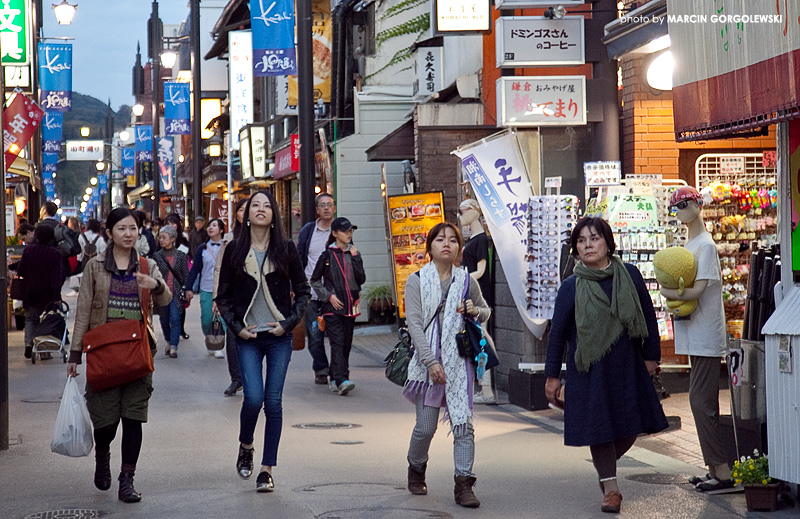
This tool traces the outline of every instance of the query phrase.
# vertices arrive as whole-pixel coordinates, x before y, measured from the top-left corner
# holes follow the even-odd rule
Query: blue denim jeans
[[[308,305],[304,317],[305,331],[308,342],[308,350],[312,357],[312,368],[317,375],[329,375],[329,362],[326,353],[324,341],[325,332],[319,330],[317,323],[317,317],[323,304],[321,301],[311,300]]]
[[[246,340],[237,336],[236,341],[244,395],[240,418],[240,430],[239,441],[244,444],[253,444],[255,429],[260,411],[263,407],[266,420],[264,431],[264,448],[261,465],[272,466],[277,465],[277,452],[282,429],[282,396],[286,375],[292,352],[292,332],[277,337],[267,332],[260,332],[256,338]],[[263,362],[266,357],[266,379],[263,378]]]
[[[182,304],[173,297],[168,306],[160,308],[160,322],[165,339],[169,342],[170,346],[176,350],[178,349],[178,344],[181,337],[181,332],[182,328],[181,321],[181,315],[183,311]]]

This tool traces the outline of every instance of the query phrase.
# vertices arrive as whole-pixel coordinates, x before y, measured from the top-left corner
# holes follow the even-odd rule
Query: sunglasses
[[[670,207],[670,211],[674,212],[678,210],[682,210],[686,208],[688,206],[689,200],[683,200]]]

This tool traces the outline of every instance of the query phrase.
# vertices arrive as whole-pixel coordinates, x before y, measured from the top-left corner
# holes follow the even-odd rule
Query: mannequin
[[[690,375],[689,399],[696,425],[704,460],[708,468],[708,474],[703,478],[693,477],[688,480],[700,491],[709,491],[730,489],[734,487],[719,428],[719,385],[720,361],[727,349],[727,338],[722,300],[722,277],[717,249],[700,216],[703,196],[693,187],[680,187],[674,191],[670,200],[670,208],[676,212],[678,219],[688,227],[688,239],[685,246],[694,256],[697,264],[697,273],[693,287],[684,289],[681,295],[677,289],[661,288],[660,292],[666,298],[687,301],[698,300],[697,309],[684,318],[674,317],[675,350],[677,354],[689,355],[692,367]]]
[[[490,307],[494,306],[493,290],[488,269],[489,251],[489,239],[481,222],[481,211],[478,202],[473,199],[466,199],[459,205],[459,220],[462,227],[470,227],[470,237],[465,244],[462,257],[462,265],[466,267],[471,276],[476,280],[481,288],[482,295]],[[491,390],[491,372],[487,371],[482,379],[478,379],[475,387],[476,393],[473,399],[474,403],[494,403],[495,399]]]

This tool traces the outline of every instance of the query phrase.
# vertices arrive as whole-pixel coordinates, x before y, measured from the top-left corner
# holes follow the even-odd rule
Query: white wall
[[[479,73],[482,67],[483,44],[481,35],[475,36],[450,36],[444,37],[443,58],[444,71],[443,72],[443,85],[446,87],[454,83],[459,76]]]

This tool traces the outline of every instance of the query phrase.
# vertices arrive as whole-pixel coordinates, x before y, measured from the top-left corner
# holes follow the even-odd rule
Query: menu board
[[[394,277],[398,302],[399,318],[405,318],[405,287],[408,277],[428,262],[425,251],[425,247],[428,231],[438,223],[444,222],[444,214],[443,196],[441,192],[431,192],[388,196],[388,205],[389,227],[391,242],[391,252],[394,269]]]

